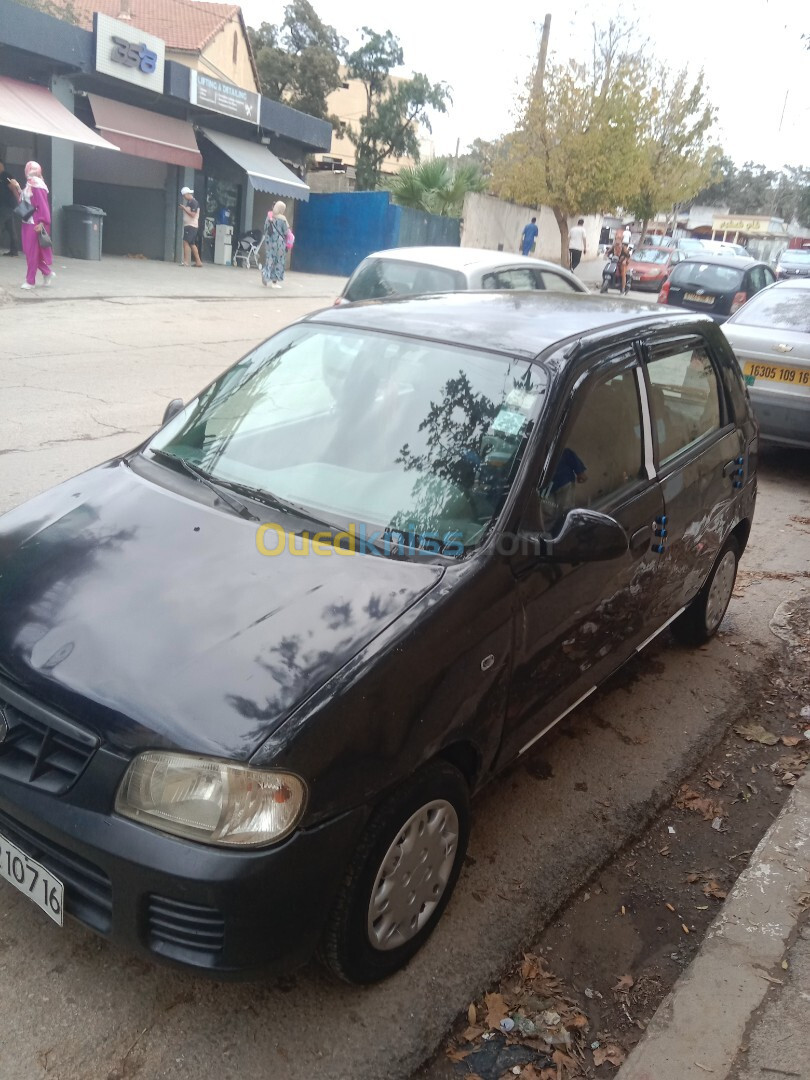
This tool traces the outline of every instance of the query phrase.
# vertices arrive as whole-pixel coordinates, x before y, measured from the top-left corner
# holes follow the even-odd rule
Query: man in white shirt
[[[571,228],[569,234],[569,245],[570,267],[573,272],[576,269],[582,257],[587,251],[584,224],[584,219],[580,218],[576,226]]]

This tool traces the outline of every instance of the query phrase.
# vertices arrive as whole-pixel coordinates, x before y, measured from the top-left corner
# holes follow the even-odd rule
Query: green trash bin
[[[102,242],[103,220],[106,215],[102,208],[73,204],[63,207],[65,230],[65,254],[71,258],[99,261],[102,256]]]

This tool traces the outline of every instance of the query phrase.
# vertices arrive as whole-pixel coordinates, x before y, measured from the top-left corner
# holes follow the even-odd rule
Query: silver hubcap
[[[445,800],[437,800],[424,805],[409,818],[389,848],[378,870],[368,910],[367,928],[370,945],[382,951],[394,949],[411,940],[428,921],[445,891],[457,855],[459,827],[458,817],[453,806]]]
[[[711,633],[717,628],[722,620],[730,600],[736,576],[736,559],[733,551],[727,551],[721,560],[714,575],[709,591],[706,604],[706,630]]]

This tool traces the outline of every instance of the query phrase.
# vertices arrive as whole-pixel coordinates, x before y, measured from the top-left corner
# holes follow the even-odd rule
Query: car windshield
[[[802,251],[784,251],[779,259],[780,265],[801,266],[810,269],[810,251],[806,252]]]
[[[360,267],[346,290],[345,299],[351,301],[378,299],[395,296],[446,292],[462,290],[467,285],[462,273],[444,268],[394,259],[376,259],[368,261]]]
[[[701,288],[710,292],[721,293],[732,291],[738,291],[742,283],[743,275],[743,270],[712,263],[702,263],[698,261],[682,263],[675,267],[670,278],[671,285],[680,288],[692,289]]]
[[[810,291],[795,289],[786,289],[779,285],[756,294],[733,319],[736,324],[779,330],[786,330],[810,333]]]
[[[671,251],[667,250],[660,250],[656,248],[645,248],[635,252],[633,258],[635,262],[649,263],[666,264],[669,260],[671,256]]]
[[[412,535],[409,548],[457,556],[480,541],[502,507],[542,401],[547,379],[542,369],[525,360],[445,344],[324,325],[294,325],[264,343],[221,376],[153,438],[144,452],[184,459],[222,485],[339,530],[382,530],[383,540],[395,533]]]

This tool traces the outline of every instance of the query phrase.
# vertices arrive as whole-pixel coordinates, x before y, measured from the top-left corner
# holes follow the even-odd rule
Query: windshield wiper
[[[343,527],[315,516],[307,507],[292,502],[263,489],[253,487],[236,482],[227,481],[228,485],[233,489],[277,510],[284,513],[294,514],[333,533],[344,531]]]
[[[169,453],[160,449],[151,449],[150,453],[179,464],[186,472],[211,490],[219,499],[239,516],[246,520],[259,521],[258,517],[251,513],[248,507],[223,491],[222,486],[215,481],[204,471],[184,458]]]

